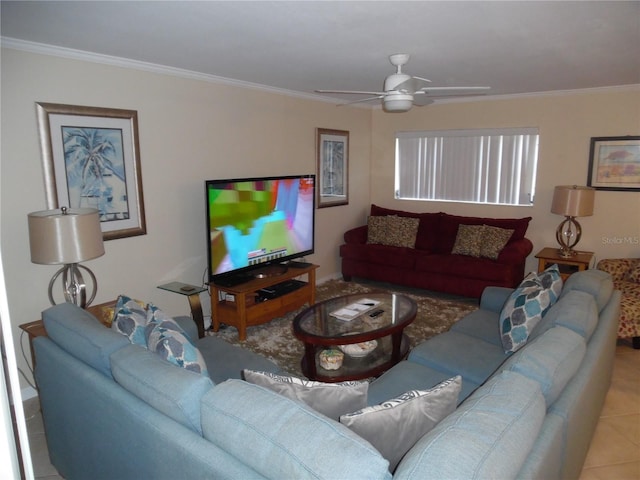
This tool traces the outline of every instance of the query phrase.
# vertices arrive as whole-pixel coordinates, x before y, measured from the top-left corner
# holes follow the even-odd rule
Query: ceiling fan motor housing
[[[413,95],[404,93],[388,92],[383,99],[383,107],[386,112],[405,112],[411,109],[413,102]]]
[[[390,75],[385,79],[383,92],[387,92],[395,90],[397,86],[413,78],[409,75],[400,73],[398,74],[394,74]]]

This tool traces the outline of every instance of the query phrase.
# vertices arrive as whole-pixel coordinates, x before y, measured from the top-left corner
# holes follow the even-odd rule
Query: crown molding
[[[578,89],[549,91],[521,93],[515,94],[486,95],[471,97],[450,98],[436,99],[436,102],[440,104],[447,103],[456,103],[472,101],[506,100],[513,99],[520,99],[546,97],[576,95],[599,93],[611,93],[640,92],[640,84],[625,85],[601,87],[595,87]]]
[[[146,62],[63,47],[22,40],[3,36],[0,40],[1,47],[22,51],[94,63],[149,72],[159,74],[206,82],[233,86],[311,100],[335,103],[335,99],[284,89],[198,72]]]
[[[340,105],[349,101],[342,102],[335,98],[284,89],[208,74],[146,62],[90,52],[0,36],[0,45],[4,48],[19,50],[39,54],[59,57],[137,70],[189,79],[250,89],[292,97]],[[640,91],[640,84],[568,90],[524,93],[517,94],[489,95],[435,99],[438,104],[529,98],[534,97],[562,96],[580,94]],[[381,105],[370,105],[358,104],[352,106],[363,108],[382,108]]]

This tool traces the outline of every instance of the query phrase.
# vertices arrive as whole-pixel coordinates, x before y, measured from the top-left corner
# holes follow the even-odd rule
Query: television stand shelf
[[[245,341],[247,327],[266,323],[308,303],[311,307],[315,302],[315,272],[318,266],[311,264],[304,268],[286,268],[282,273],[264,278],[257,278],[235,286],[226,286],[210,284],[212,320],[212,327],[214,331],[218,331],[221,323],[238,328],[239,340]],[[276,297],[266,299],[260,296],[260,290],[267,289],[282,282],[293,279],[303,275],[307,275],[307,282],[302,282],[301,287]]]

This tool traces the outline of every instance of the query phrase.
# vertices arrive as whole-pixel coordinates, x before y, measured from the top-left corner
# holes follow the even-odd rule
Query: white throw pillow
[[[328,417],[337,421],[343,414],[366,407],[368,394],[369,382],[355,382],[325,383],[265,372],[260,372],[248,370],[244,370],[244,377],[247,382],[262,386],[290,399],[299,401]]]
[[[340,422],[371,443],[390,463],[390,469],[392,473],[406,453],[412,448],[414,444],[443,419],[456,409],[462,381],[460,375],[442,382],[429,390],[417,390],[409,391],[393,399],[376,406],[368,407],[356,412],[340,416]]]

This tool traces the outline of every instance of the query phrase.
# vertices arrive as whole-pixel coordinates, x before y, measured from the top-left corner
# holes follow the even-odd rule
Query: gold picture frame
[[[138,134],[137,111],[129,110],[37,102],[36,107],[42,154],[47,209],[55,209],[65,206],[71,208],[98,208],[104,240],[108,240],[146,234],[146,225],[142,185]]]

